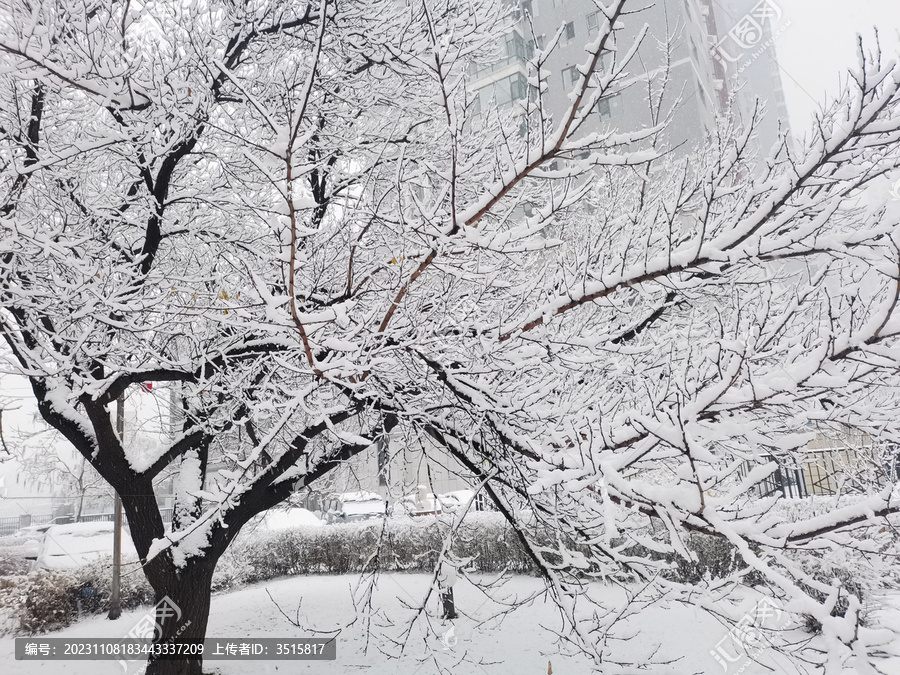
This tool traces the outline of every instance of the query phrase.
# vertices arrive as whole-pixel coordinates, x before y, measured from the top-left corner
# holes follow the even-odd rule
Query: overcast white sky
[[[856,63],[856,34],[862,35],[866,42],[874,47],[874,34],[877,27],[884,52],[895,59],[900,41],[900,0],[775,0],[784,12],[782,21],[791,21],[790,25],[778,38],[776,45],[792,130],[797,133],[808,127],[809,117],[824,99],[826,92],[834,93],[838,87],[840,73]]]

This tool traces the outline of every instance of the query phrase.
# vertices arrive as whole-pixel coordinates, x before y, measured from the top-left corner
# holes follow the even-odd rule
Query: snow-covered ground
[[[231,638],[254,637],[318,637],[310,631],[343,629],[337,639],[337,660],[332,662],[284,661],[206,661],[205,671],[227,675],[253,675],[289,673],[403,675],[452,672],[470,674],[547,673],[549,664],[557,675],[592,672],[585,656],[564,656],[551,631],[561,629],[559,615],[549,600],[537,599],[500,618],[489,618],[504,608],[463,580],[456,585],[456,603],[461,615],[452,625],[434,618],[438,600],[432,596],[428,611],[411,630],[404,654],[392,659],[398,648],[389,641],[402,635],[405,624],[426,594],[431,578],[425,575],[384,574],[380,576],[371,601],[378,614],[372,617],[368,642],[363,617],[348,626],[354,618],[353,588],[359,583],[359,576],[282,578],[213,597],[208,636]],[[648,607],[618,626],[617,639],[610,641],[612,660],[633,663],[624,672],[650,672],[682,675],[726,673],[711,653],[729,632],[710,613],[678,603]],[[50,661],[42,663],[15,661],[13,637],[0,638],[0,664],[5,675],[25,675],[36,672],[73,675],[121,675],[122,669],[116,661]],[[145,612],[132,610],[115,622],[99,617],[88,618],[50,637],[123,637]],[[750,662],[741,673],[812,673],[815,669],[798,670],[779,655],[767,650],[761,657],[767,667]],[[874,617],[880,626],[900,628],[900,593],[887,596]],[[503,596],[524,598],[541,590],[541,581],[527,577],[514,577],[503,586]],[[594,589],[616,604],[623,596],[621,589],[599,586]],[[881,663],[883,673],[900,673],[900,655]],[[654,652],[657,666],[645,669],[647,655]],[[729,666],[727,675],[736,674],[746,659]],[[276,601],[285,614],[304,626],[294,626],[275,606]]]

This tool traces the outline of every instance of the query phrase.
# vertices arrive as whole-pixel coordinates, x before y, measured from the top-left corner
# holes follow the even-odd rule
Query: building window
[[[503,52],[503,56],[506,61],[518,60],[529,58],[533,55],[530,52],[529,45],[518,32],[512,31],[505,36],[505,43]]]
[[[509,78],[510,80],[510,91],[511,99],[514,101],[522,100],[526,98],[527,84],[525,77],[520,74],[515,74]]]
[[[564,86],[571,88],[580,82],[581,76],[576,67],[572,66],[562,70],[562,77]]]
[[[473,94],[469,111],[470,117],[475,118],[486,113],[492,108],[505,108],[523,100],[529,95],[529,88],[525,76],[520,73],[514,73],[509,76],[496,81],[489,85],[482,88]]]
[[[599,59],[595,70],[592,74],[591,79],[591,85],[597,87],[601,86],[602,80],[604,76],[612,72],[614,65],[614,52],[606,51]]]
[[[597,112],[603,120],[608,120],[617,115],[622,109],[621,95],[617,93],[602,97],[597,104]]]
[[[599,27],[600,23],[599,20],[600,14],[599,10],[587,15],[587,22],[588,34],[591,35],[595,34],[599,31]]]
[[[571,21],[565,24],[561,40],[562,44],[569,44],[574,40],[575,36],[575,27],[574,22]]]
[[[519,73],[515,73],[510,76],[502,79],[494,83],[493,88],[493,93],[497,107],[505,107],[513,104],[526,98],[527,90],[527,82],[524,76]]]
[[[605,51],[601,56],[599,60],[598,67],[600,73],[608,73],[612,71],[615,55],[614,51]]]
[[[534,50],[534,43],[530,40],[526,40],[518,30],[511,30],[503,36],[498,55],[496,59],[473,63],[472,72],[473,79],[479,79],[490,73],[494,72],[514,63],[519,63],[532,58]]]

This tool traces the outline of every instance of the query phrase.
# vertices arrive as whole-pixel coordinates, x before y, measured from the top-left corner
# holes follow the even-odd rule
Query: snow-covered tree
[[[71,514],[76,522],[80,520],[86,507],[104,505],[111,510],[112,495],[108,484],[92,467],[84,456],[73,451],[54,429],[45,429],[21,435],[12,442],[12,454],[20,468],[16,477],[23,485],[65,500],[71,507]]]
[[[16,410],[20,407],[18,402],[15,398],[4,395],[0,395],[0,462],[8,460],[14,456],[13,450],[7,440],[7,432],[4,431],[5,428],[3,418],[3,413]],[[2,383],[2,378],[0,378],[0,383]]]
[[[553,120],[544,112],[544,63],[555,39],[534,54],[528,95],[516,106],[496,111],[474,107],[467,68],[492,54],[511,17],[492,0],[127,3],[104,0],[5,1],[0,12],[0,142],[0,329],[17,370],[29,379],[41,413],[120,495],[149,584],[179,605],[187,626],[164,623],[160,640],[204,637],[214,564],[249,519],[320,479],[395,430],[449,453],[515,527],[559,605],[568,640],[614,669],[604,632],[627,613],[583,592],[591,578],[641,581],[644,598],[683,590],[660,574],[668,555],[691,557],[686,532],[719,537],[744,560],[742,569],[705,589],[717,598],[755,572],[788,607],[820,621],[833,663],[868,659],[870,635],[858,627],[858,602],[831,616],[843,589],[808,576],[787,549],[822,547],[848,527],[893,514],[890,486],[873,488],[867,500],[820,518],[780,522],[753,490],[776,466],[742,469],[762,455],[791,456],[811,439],[808,423],[844,423],[882,439],[897,438],[896,381],[900,260],[896,220],[854,199],[900,162],[900,67],[864,50],[843,91],[800,144],[786,139],[758,162],[749,149],[753,131],[722,124],[707,146],[682,159],[666,153],[663,110],[653,128],[611,128],[600,121],[596,103],[625,84],[637,46],[616,39],[622,24],[643,22],[619,0],[601,8],[606,19],[587,49],[567,114]],[[150,455],[122,446],[115,431],[113,404],[130,386],[178,382],[184,422],[174,441]],[[172,529],[165,529],[152,488],[163,471],[176,471],[177,501]],[[152,673],[200,673],[201,659],[152,662]],[[535,538],[534,521],[559,533],[553,548]],[[212,460],[227,465],[212,478],[206,471]]]

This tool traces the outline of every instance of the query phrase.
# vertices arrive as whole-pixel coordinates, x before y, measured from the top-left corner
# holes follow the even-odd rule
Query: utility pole
[[[120,585],[121,563],[122,510],[120,495],[116,492],[114,502],[114,534],[113,557],[113,570],[111,588],[110,608],[108,618],[112,620],[118,619],[121,614]],[[124,392],[117,398],[117,408],[116,427],[120,442],[124,445]]]

